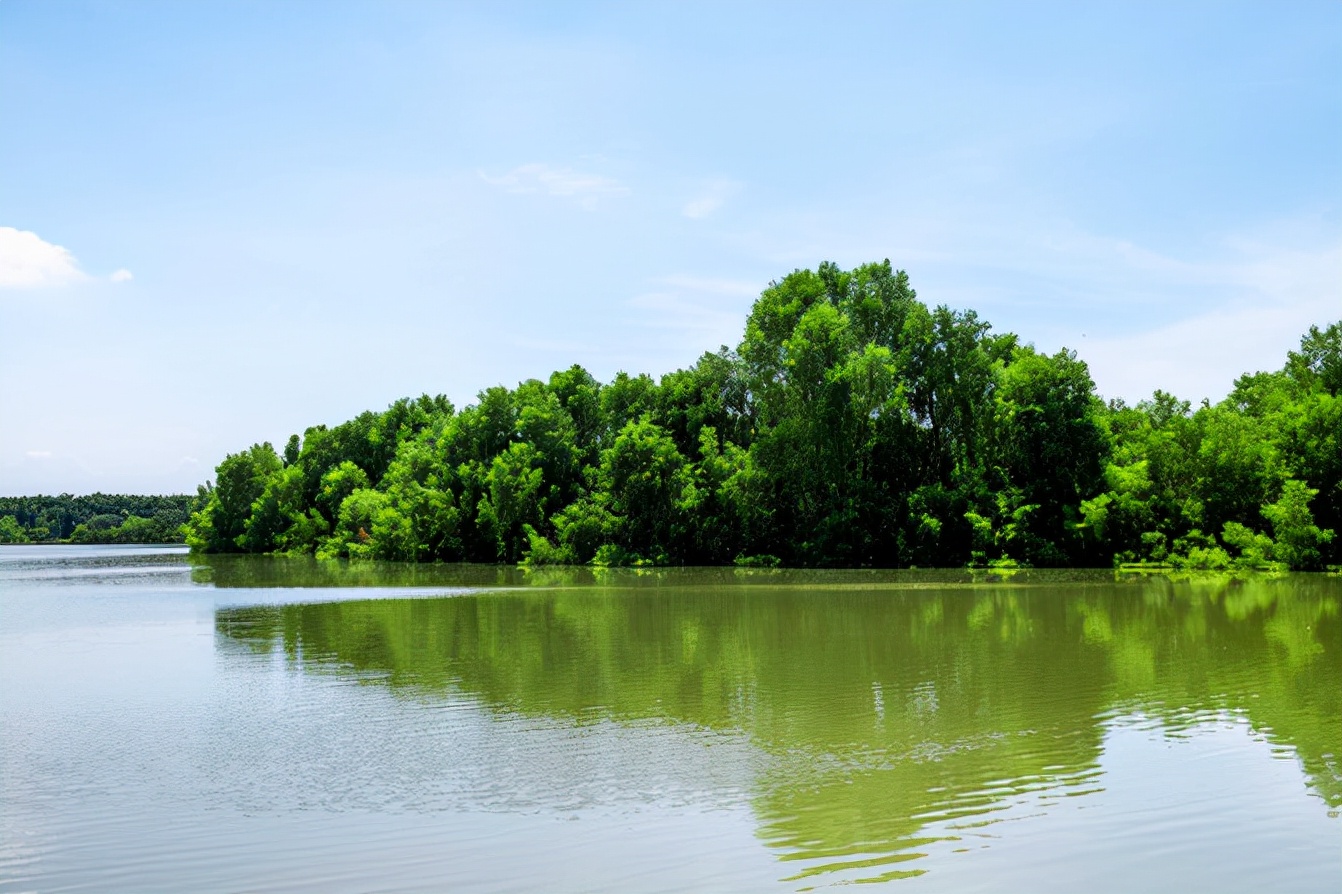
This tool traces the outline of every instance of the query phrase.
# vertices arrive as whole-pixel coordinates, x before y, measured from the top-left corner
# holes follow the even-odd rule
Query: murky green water
[[[1314,576],[1228,581],[1115,580],[1111,573],[977,580],[963,573],[522,572],[490,568],[356,567],[264,558],[196,560],[162,549],[0,547],[0,891],[792,891],[871,881],[895,891],[1335,891],[1342,878],[1342,579]]]

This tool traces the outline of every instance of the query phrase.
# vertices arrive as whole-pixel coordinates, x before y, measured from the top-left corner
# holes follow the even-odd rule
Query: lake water
[[[1273,579],[1183,581],[1033,573],[998,581],[956,572],[539,571],[469,567],[358,566],[267,558],[190,557],[173,548],[0,547],[0,892],[800,891],[868,881],[893,891],[1336,892],[1342,882],[1342,578],[1296,575]]]

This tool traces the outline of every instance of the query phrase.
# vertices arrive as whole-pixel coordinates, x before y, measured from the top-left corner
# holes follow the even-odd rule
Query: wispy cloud
[[[682,208],[682,215],[692,219],[702,219],[710,216],[720,209],[728,199],[740,192],[742,184],[733,180],[719,179],[708,183],[689,201]]]
[[[582,356],[592,352],[593,345],[583,341],[575,339],[538,338],[525,335],[514,334],[508,337],[508,344],[527,351],[551,353],[561,357],[571,357]]]
[[[761,283],[749,281],[676,275],[661,279],[660,283],[681,291],[696,292],[730,296],[753,298],[758,297],[762,287]]]
[[[128,282],[133,280],[133,274],[128,270],[123,268],[115,271],[109,277],[110,281],[116,283]]]
[[[628,301],[629,306],[642,310],[655,311],[644,323],[650,327],[701,330],[725,330],[740,323],[739,314],[726,311],[687,299],[675,292],[649,292],[635,296]]]
[[[68,249],[45,241],[32,232],[9,227],[0,227],[0,288],[23,289],[59,286],[86,281],[89,277],[81,269],[76,259]]]
[[[494,176],[482,171],[478,175],[486,182],[515,194],[543,194],[555,197],[576,199],[584,207],[592,207],[601,199],[623,196],[629,194],[629,188],[615,180],[602,176],[539,163],[530,163],[518,167],[501,175]]]
[[[643,327],[684,333],[687,346],[699,350],[713,345],[733,344],[739,339],[745,316],[753,299],[759,295],[759,284],[735,280],[677,275],[658,280],[656,289],[635,296],[627,301],[628,306],[639,311],[639,322]]]
[[[1157,386],[1189,398],[1218,397],[1228,392],[1238,374],[1281,367],[1285,355],[1312,324],[1326,325],[1342,318],[1338,283],[1342,283],[1342,244],[1310,251],[1240,241],[1240,259],[1223,264],[1185,265],[1182,269],[1193,277],[1224,286],[1234,298],[1212,309],[1126,336],[1089,338],[1076,347],[1089,365],[1102,393],[1132,400],[1148,396]]]

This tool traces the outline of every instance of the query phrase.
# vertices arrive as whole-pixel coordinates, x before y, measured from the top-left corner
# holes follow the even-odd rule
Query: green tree
[[[196,497],[149,498],[103,495],[0,499],[0,512],[29,538],[173,538],[189,506],[188,543],[213,551],[288,552],[426,561],[768,564],[895,566],[1019,561],[1047,565],[1093,565],[1142,560],[1211,567],[1278,564],[1315,568],[1342,560],[1333,532],[1342,526],[1342,398],[1339,394],[1341,323],[1310,329],[1279,370],[1242,375],[1226,400],[1196,408],[1161,390],[1135,406],[1100,403],[1084,362],[1070,350],[1046,356],[969,312],[921,303],[905,274],[886,261],[845,270],[830,262],[772,281],[753,305],[738,347],[704,354],[692,365],[660,377],[620,373],[604,386],[579,365],[510,387],[489,387],[459,413],[443,396],[403,399],[330,428],[317,425],[288,440],[281,459],[267,443],[227,457]]]
[[[527,527],[534,528],[542,523],[545,509],[543,483],[542,456],[529,442],[516,442],[493,459],[487,478],[488,493],[479,501],[477,514],[478,524],[484,533],[491,536],[498,546],[494,560],[513,563],[520,560],[530,543]]]
[[[27,532],[21,527],[13,516],[0,516],[0,543],[13,544],[31,542]]]
[[[648,560],[664,563],[671,559],[677,538],[683,535],[679,504],[690,482],[685,460],[668,434],[645,416],[639,420],[626,422],[611,446],[602,453],[600,477],[609,498],[609,511],[615,518],[616,543],[631,560]]]
[[[1322,566],[1321,547],[1334,539],[1334,530],[1320,529],[1315,523],[1308,504],[1318,495],[1318,491],[1295,479],[1288,479],[1283,485],[1281,496],[1277,501],[1263,507],[1262,514],[1271,523],[1274,533],[1274,552],[1279,560],[1296,569],[1315,570]]]
[[[189,525],[188,543],[216,552],[233,552],[243,548],[243,538],[253,505],[265,490],[267,477],[282,467],[281,461],[269,442],[253,445],[249,450],[227,456],[217,468],[217,482],[201,494],[205,505],[193,515]]]
[[[997,539],[1005,554],[1014,559],[1049,565],[1066,564],[1072,551],[1071,534],[1083,517],[1077,508],[1100,489],[1108,445],[1098,418],[1101,411],[1086,364],[1066,349],[1048,357],[1029,347],[1017,347],[1001,372],[995,395],[994,475],[991,480],[997,497],[991,511],[1000,530]],[[1141,481],[1133,478],[1119,485],[1141,487]]]

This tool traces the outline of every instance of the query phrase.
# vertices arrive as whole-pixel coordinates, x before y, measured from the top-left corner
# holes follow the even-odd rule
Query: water
[[[1335,891],[1342,878],[1342,579],[1316,576],[1198,582],[1037,573],[997,581],[956,572],[536,572],[474,567],[355,566],[268,558],[191,558],[172,548],[0,547],[0,891],[798,891],[869,881],[896,891]]]

